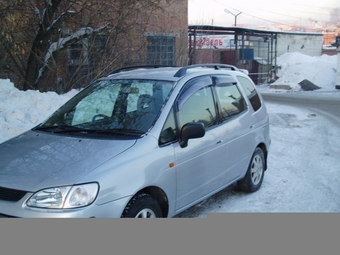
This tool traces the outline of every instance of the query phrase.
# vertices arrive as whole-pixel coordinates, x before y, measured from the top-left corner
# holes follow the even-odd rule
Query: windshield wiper
[[[145,133],[139,130],[129,129],[105,129],[101,130],[93,129],[86,129],[73,126],[70,126],[60,125],[58,126],[39,126],[35,128],[32,129],[34,130],[47,131],[54,133],[93,133],[98,134],[123,135],[141,135]]]
[[[87,132],[91,132],[94,130],[85,129],[72,126],[62,125],[58,125],[60,126],[38,126],[34,128],[33,129],[33,130],[48,131],[53,132],[51,133],[56,133],[79,132],[84,132],[89,133]]]
[[[128,135],[141,135],[145,133],[145,132],[139,130],[131,129],[108,129],[106,130],[96,130],[97,133],[113,134]]]

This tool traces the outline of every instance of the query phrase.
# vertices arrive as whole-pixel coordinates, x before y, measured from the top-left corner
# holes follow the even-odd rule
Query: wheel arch
[[[261,149],[263,151],[265,160],[265,170],[267,170],[267,162],[268,152],[267,147],[264,143],[260,143],[257,147]]]
[[[162,214],[163,217],[166,218],[168,216],[169,208],[168,198],[166,194],[161,188],[154,186],[150,186],[144,188],[138,192],[137,191],[136,195],[138,194],[145,193],[150,195],[155,199],[156,199],[161,208]]]

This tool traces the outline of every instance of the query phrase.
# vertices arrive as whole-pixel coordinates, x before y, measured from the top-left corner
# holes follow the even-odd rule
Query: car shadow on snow
[[[249,195],[249,194],[239,190],[236,182],[230,186],[223,189],[217,193],[193,206],[178,214],[173,217],[176,218],[206,218],[208,213],[223,212],[223,208],[227,207],[229,203],[232,206],[233,201],[245,196]]]

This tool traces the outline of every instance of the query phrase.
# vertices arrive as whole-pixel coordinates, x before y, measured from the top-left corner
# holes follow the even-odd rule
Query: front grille
[[[24,197],[27,193],[26,191],[17,190],[1,187],[0,188],[0,200],[15,202],[18,201]]]

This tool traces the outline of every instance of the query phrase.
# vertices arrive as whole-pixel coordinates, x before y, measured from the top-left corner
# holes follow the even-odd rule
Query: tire
[[[162,214],[161,209],[158,203],[152,196],[148,194],[142,193],[143,194],[138,194],[133,197],[127,205],[124,210],[121,217],[124,218],[161,218]]]
[[[238,186],[240,190],[249,193],[257,191],[261,186],[263,181],[265,168],[265,160],[263,150],[257,147],[252,156],[250,163],[248,167],[247,172],[244,178],[238,181]]]

